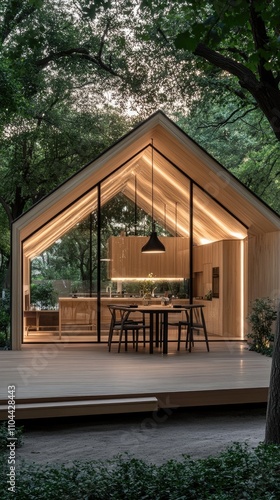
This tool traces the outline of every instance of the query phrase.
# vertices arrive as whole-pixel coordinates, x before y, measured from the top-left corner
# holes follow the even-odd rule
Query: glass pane
[[[91,203],[87,205],[82,199],[77,202],[79,206],[75,212],[75,204],[69,209],[61,214],[51,223],[41,230],[40,239],[36,233],[25,243],[24,276],[24,341],[49,341],[53,340],[82,341],[91,341],[97,339],[97,316],[96,312],[97,302],[96,296],[97,264],[97,216],[96,211],[90,212],[92,206],[96,206],[96,189],[91,194]],[[44,241],[52,243],[44,249]],[[78,210],[84,202],[85,210]],[[68,211],[72,211],[69,217]]]
[[[160,164],[161,160],[160,155],[154,154],[154,185],[151,184],[151,164],[148,154],[147,164],[143,160],[130,168],[124,167],[103,184],[101,190],[101,330],[103,340],[107,339],[110,319],[108,304],[121,302],[127,304],[141,304],[145,295],[159,304],[164,295],[175,301],[186,300],[189,296],[189,180],[172,166],[168,164],[163,170]],[[165,252],[161,254],[145,254],[140,251],[148,240],[153,227],[165,248]]]

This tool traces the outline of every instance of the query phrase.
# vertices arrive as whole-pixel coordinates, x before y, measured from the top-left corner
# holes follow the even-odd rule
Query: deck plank
[[[160,407],[190,406],[266,402],[270,377],[271,359],[248,350],[246,343],[240,342],[211,342],[209,354],[203,344],[197,344],[191,353],[182,350],[178,353],[173,345],[169,348],[170,352],[167,356],[158,351],[151,355],[142,347],[137,354],[130,345],[128,352],[117,353],[117,346],[113,346],[112,352],[108,352],[106,344],[79,345],[58,343],[41,345],[27,345],[20,351],[0,351],[0,404],[7,404],[7,386],[15,385],[17,403],[91,400],[130,397],[154,397],[158,399]]]

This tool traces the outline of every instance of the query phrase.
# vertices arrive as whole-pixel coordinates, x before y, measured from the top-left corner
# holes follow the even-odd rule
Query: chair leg
[[[205,339],[206,344],[207,348],[208,353],[210,351],[209,346],[208,337],[205,323],[204,322],[203,328]]]
[[[194,347],[193,334],[193,329],[194,328],[190,327],[190,331],[188,336],[187,336],[189,344],[189,351],[190,353],[193,345]],[[186,347],[187,349],[187,344]]]
[[[185,348],[187,351],[188,347],[188,344],[190,340],[190,329],[188,326],[186,334],[186,339]]]
[[[136,352],[138,352],[139,335],[139,330],[137,329],[135,333],[136,335]]]
[[[180,349],[181,335],[181,333],[182,326],[179,322],[178,329],[178,340],[177,351],[181,350]]]
[[[109,352],[111,351],[111,347],[113,335],[113,331],[112,324],[110,327],[108,339],[108,348]]]
[[[203,311],[201,309],[201,315],[203,328],[207,349],[208,353],[210,351],[209,346],[207,331],[206,326],[204,315]]]
[[[122,339],[123,332],[122,328],[120,331],[119,338],[118,353],[120,352]]]

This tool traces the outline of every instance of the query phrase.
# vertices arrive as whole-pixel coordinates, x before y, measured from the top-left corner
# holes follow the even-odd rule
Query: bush
[[[254,300],[252,307],[252,311],[248,318],[251,325],[252,331],[247,335],[249,339],[251,339],[250,345],[250,349],[263,354],[271,356],[272,355],[273,347],[274,334],[272,331],[272,325],[275,320],[277,316],[277,312],[273,307],[272,301],[268,298],[263,298]]]
[[[34,464],[30,465],[23,463],[17,465],[16,482],[16,491],[11,498],[25,500],[138,500],[247,500],[276,500],[280,498],[280,476],[279,472],[280,456],[280,447],[275,445],[266,445],[260,444],[254,451],[249,451],[246,445],[236,444],[217,457],[210,457],[206,459],[194,460],[187,456],[183,457],[182,461],[171,460],[160,466],[148,464],[141,460],[121,456],[109,461],[100,461],[85,463],[76,462],[72,466],[54,465],[38,466]],[[11,497],[7,491],[7,476],[8,466],[3,458],[0,462],[0,495],[2,500],[7,500]]]
[[[1,331],[0,332],[0,348],[2,348],[6,347],[7,343],[7,337],[5,333]]]
[[[9,343],[10,321],[10,295],[8,290],[5,290],[5,295],[3,296],[5,297],[0,299],[0,348],[9,348]]]
[[[7,422],[2,422],[0,425],[0,450],[4,450],[3,451],[7,450],[7,445],[9,442],[10,434],[9,436],[8,426]],[[16,447],[18,447],[22,445],[23,437],[23,427],[16,427],[15,432],[14,438],[16,439]]]

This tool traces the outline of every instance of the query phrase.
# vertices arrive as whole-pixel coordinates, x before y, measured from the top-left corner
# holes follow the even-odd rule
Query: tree
[[[280,349],[280,305],[278,309],[276,333],[274,340],[274,348],[273,352],[270,382],[268,401],[266,423],[265,440],[266,444],[273,443],[280,445],[280,355],[279,357]]]
[[[236,96],[229,96],[227,101],[222,107],[205,92],[197,102],[193,103],[192,108],[187,115],[176,114],[176,121],[178,125],[228,169],[244,184],[276,211],[280,213],[279,179],[280,173],[279,144],[272,131],[267,125],[266,120],[259,109],[254,110],[244,117],[235,112],[238,107]]]
[[[156,35],[162,46],[169,45],[171,54],[177,52],[177,58],[181,63],[184,74],[185,72],[184,60],[189,60],[190,52],[195,58],[192,68],[189,63],[190,74],[200,73],[219,81],[218,91],[222,87],[238,96],[243,108],[259,108],[267,119],[276,137],[280,141],[280,98],[279,81],[280,77],[279,66],[279,27],[280,3],[273,0],[265,2],[261,0],[211,0],[206,2],[202,0],[192,0],[188,1],[174,0],[168,3],[158,0],[144,0],[141,2],[143,13],[150,12],[154,20]]]
[[[142,11],[151,13],[154,26],[154,31],[161,47],[168,47],[171,54],[175,55],[181,64],[181,78],[183,79],[188,68],[188,82],[191,75],[198,75],[205,78],[210,92],[218,98],[221,91],[223,98],[230,93],[238,97],[241,105],[235,109],[235,116],[247,114],[258,108],[266,118],[277,140],[280,141],[280,90],[279,51],[280,43],[279,30],[280,4],[274,0],[240,0],[236,1],[228,0],[189,0],[185,1],[177,0],[168,3],[158,0],[141,0]],[[279,320],[278,323],[278,334],[275,343],[270,384],[270,393],[267,418],[266,442],[280,443],[279,423],[280,391],[280,349]],[[277,160],[277,151],[271,149],[266,152],[266,158],[274,156],[270,169],[276,167],[275,177],[279,176],[279,168]],[[198,87],[195,99],[199,98],[202,89]],[[147,29],[151,30],[151,19]],[[194,56],[195,60],[190,59],[190,54]]]

